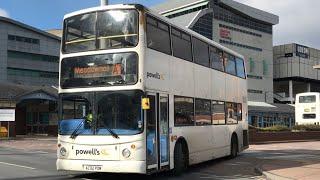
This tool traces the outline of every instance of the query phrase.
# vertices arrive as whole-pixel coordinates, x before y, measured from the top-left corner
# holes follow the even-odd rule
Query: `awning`
[[[0,99],[3,100],[11,101],[20,102],[23,100],[34,99],[40,99],[47,100],[56,101],[58,97],[58,90],[53,87],[47,86],[33,86],[16,84],[12,83],[11,83],[4,82],[0,83]]]

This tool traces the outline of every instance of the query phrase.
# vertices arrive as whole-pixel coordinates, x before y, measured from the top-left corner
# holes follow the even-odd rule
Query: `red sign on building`
[[[220,29],[220,37],[223,38],[231,40],[231,32],[229,30],[225,29]]]

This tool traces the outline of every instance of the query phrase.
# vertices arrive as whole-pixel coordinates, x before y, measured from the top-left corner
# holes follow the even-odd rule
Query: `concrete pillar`
[[[307,92],[311,92],[311,83],[307,83]]]
[[[289,96],[291,103],[292,105],[293,103],[293,81],[291,80],[289,80]]]

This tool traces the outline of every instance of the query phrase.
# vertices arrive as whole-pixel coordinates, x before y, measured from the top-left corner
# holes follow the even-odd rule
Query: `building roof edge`
[[[279,23],[279,16],[273,14],[256,8],[240,3],[233,0],[220,0],[221,3],[241,12],[255,19],[275,25]]]
[[[61,41],[61,38],[59,37],[42,30],[39,29],[23,23],[17,21],[12,19],[0,16],[0,21],[2,21],[16,25],[21,27],[35,32],[51,38],[56,40]]]

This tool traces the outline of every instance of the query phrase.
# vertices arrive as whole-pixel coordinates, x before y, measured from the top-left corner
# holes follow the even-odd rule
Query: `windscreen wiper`
[[[112,129],[111,129],[105,126],[105,127],[108,131],[114,138],[119,139],[118,133],[117,135]]]
[[[121,79],[116,81],[113,81],[105,82],[110,85],[119,84],[127,84],[127,82],[125,80]]]
[[[118,133],[117,135],[111,128],[107,127],[103,121],[101,121],[105,129],[106,127],[107,130],[114,138],[119,139]]]
[[[84,118],[78,125],[75,130],[74,130],[70,136],[70,138],[75,139],[76,138],[78,134],[77,133],[81,127],[85,120]]]

